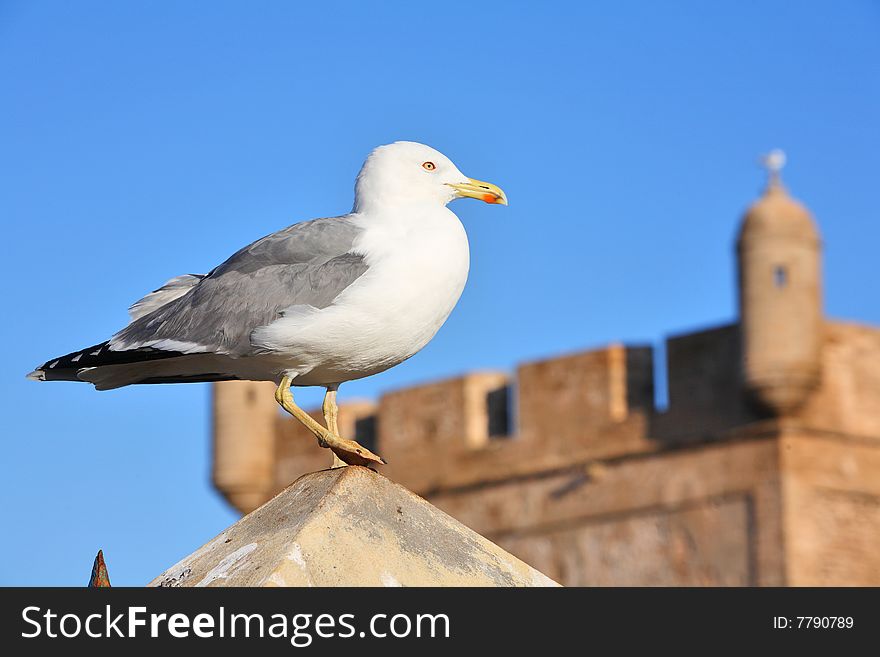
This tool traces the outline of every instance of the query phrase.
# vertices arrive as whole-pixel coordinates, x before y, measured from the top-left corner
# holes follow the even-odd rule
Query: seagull
[[[276,402],[314,434],[320,446],[333,451],[333,467],[387,463],[384,459],[356,442],[338,435],[336,394],[342,383],[380,373],[412,357],[430,341],[453,310],[465,286],[469,268],[469,246],[464,226],[447,205],[456,198],[471,198],[507,206],[507,195],[496,185],[464,176],[449,158],[425,144],[401,141],[373,149],[356,178],[354,207],[349,214],[296,223],[244,247],[207,274],[187,274],[172,279],[129,307],[130,323],[105,342],[49,360],[27,376],[40,381],[84,381],[103,391],[129,385],[244,380],[277,382]],[[326,427],[320,424],[295,403],[291,386],[320,386],[326,389],[322,408]]]

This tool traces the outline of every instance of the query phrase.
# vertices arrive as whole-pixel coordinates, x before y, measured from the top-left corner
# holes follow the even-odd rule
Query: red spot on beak
[[[481,197],[484,202],[492,204],[497,203],[498,199],[499,198],[494,195],[490,194],[485,194]]]

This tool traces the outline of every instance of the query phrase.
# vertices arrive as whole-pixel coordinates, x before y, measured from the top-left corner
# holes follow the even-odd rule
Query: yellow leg
[[[289,376],[284,376],[275,392],[275,399],[284,409],[299,421],[315,435],[320,446],[331,449],[335,455],[347,464],[366,465],[373,463],[385,464],[386,461],[366,448],[353,441],[342,438],[328,429],[322,426],[302,409],[295,404],[290,388],[291,382]]]
[[[336,402],[337,388],[327,388],[322,408],[326,425],[330,432],[336,435],[340,435],[338,427],[338,407]],[[331,464],[331,468],[342,467],[348,465],[339,458],[335,452],[333,452],[333,459]]]

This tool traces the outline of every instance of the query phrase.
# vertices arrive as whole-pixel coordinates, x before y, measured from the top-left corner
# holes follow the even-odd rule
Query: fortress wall
[[[485,372],[471,374],[430,384],[395,391],[382,396],[379,403],[377,417],[378,438],[377,451],[389,461],[388,475],[403,485],[418,492],[443,485],[448,473],[456,469],[461,460],[468,452],[487,448],[495,438],[490,437],[490,425],[497,426],[499,420],[490,416],[490,409],[495,413],[505,413],[504,407],[490,404],[490,399],[508,386],[508,377],[500,373]]]
[[[555,579],[567,584],[811,585],[880,582],[880,562],[875,555],[880,532],[880,330],[837,322],[825,323],[821,383],[803,407],[784,419],[762,418],[751,409],[741,388],[739,337],[735,324],[669,339],[668,345],[669,411],[653,412],[652,349],[618,345],[521,365],[515,378],[496,372],[482,372],[387,393],[377,403],[352,401],[340,404],[340,429],[390,460],[383,472]],[[272,383],[229,382],[215,385],[215,483],[235,507],[247,513],[305,472],[326,469],[331,457],[305,428],[276,409]]]
[[[428,497],[431,502],[555,579],[569,585],[780,585],[784,579],[780,516],[779,449],[772,436],[659,454],[629,456],[604,464],[602,468],[573,467],[565,471],[473,489],[443,492]]]
[[[812,394],[797,415],[806,425],[830,431],[844,432],[880,440],[880,329],[849,323],[827,321],[824,325],[824,339],[822,353],[822,379],[818,389]]]
[[[717,439],[730,429],[759,419],[746,403],[743,392],[740,369],[741,355],[738,325],[733,324],[669,338],[667,342],[667,358],[669,410],[656,420],[653,434],[659,440],[670,442],[703,441]]]
[[[860,440],[791,426],[783,433],[780,451],[784,501],[783,516],[788,584],[799,586],[880,586],[880,551],[876,548],[880,542],[880,442]]]
[[[653,412],[652,349],[617,345],[522,365],[514,379],[498,372],[482,372],[387,393],[377,403],[352,401],[339,404],[342,435],[353,436],[391,461],[384,473],[553,578],[569,585],[803,585],[880,583],[880,563],[875,550],[880,532],[880,330],[828,321],[822,353],[823,382],[797,413],[780,419],[758,417],[747,402],[740,383],[738,327],[726,326],[670,339],[668,351],[669,411]],[[305,472],[326,469],[331,457],[305,428],[277,410],[271,383],[230,382],[215,385],[215,483],[235,507],[247,513]]]
[[[353,436],[388,459],[387,475],[415,491],[424,492],[505,479],[656,448],[647,438],[649,419],[653,409],[653,368],[651,347],[613,346],[522,365],[514,381],[501,372],[481,372],[387,393],[376,403],[356,401],[339,403],[341,435]],[[217,487],[240,509],[248,512],[302,473],[328,467],[330,456],[304,427],[278,411],[273,395],[274,385],[268,382],[226,382],[215,384],[216,441],[215,466]],[[244,486],[252,487],[247,499],[232,489]],[[321,422],[320,408],[309,413]]]
[[[578,441],[586,431],[598,440],[602,429],[611,424],[626,420],[632,412],[652,413],[654,404],[652,351],[650,347],[627,347],[617,343],[608,347],[521,365],[517,373],[518,436],[523,440],[545,442],[549,440],[565,442]]]

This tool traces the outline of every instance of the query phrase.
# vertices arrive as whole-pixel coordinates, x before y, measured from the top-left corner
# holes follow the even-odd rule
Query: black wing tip
[[[121,365],[161,359],[178,357],[187,355],[181,352],[161,350],[150,347],[144,347],[118,351],[111,349],[109,341],[98,344],[55,358],[41,365],[26,377],[31,380],[47,381],[60,380],[80,380],[77,375],[81,370],[112,365]]]
[[[81,370],[92,365],[86,361],[95,359],[101,352],[105,352],[109,342],[103,342],[47,361],[26,376],[27,380],[43,381],[66,380],[79,380],[76,375]]]

